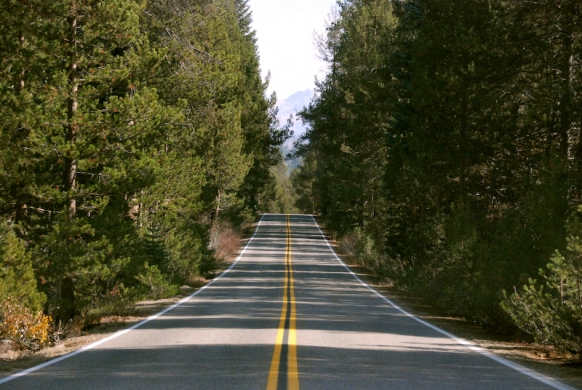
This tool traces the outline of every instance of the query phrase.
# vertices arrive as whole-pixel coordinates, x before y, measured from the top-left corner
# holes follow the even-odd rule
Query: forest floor
[[[578,388],[582,389],[582,362],[576,361],[573,357],[550,346],[533,343],[520,336],[507,336],[484,329],[461,318],[455,317],[432,305],[427,300],[383,283],[378,283],[371,270],[357,265],[356,259],[342,253],[334,241],[329,241],[345,263],[363,280],[403,309],[454,335],[465,339],[482,348],[529,368]],[[4,377],[74,351],[111,335],[147,318],[192,293],[196,289],[183,287],[181,296],[153,301],[141,301],[131,307],[127,315],[102,317],[100,324],[87,327],[46,348],[35,353],[15,351],[0,343],[0,377]],[[232,256],[219,264],[217,275],[224,271],[236,257]],[[248,240],[250,234],[248,229],[243,240],[243,246]]]

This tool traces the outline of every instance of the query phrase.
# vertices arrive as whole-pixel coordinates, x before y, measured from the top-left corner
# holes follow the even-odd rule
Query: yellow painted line
[[[283,302],[283,306],[279,324],[279,327],[277,335],[275,344],[275,348],[272,359],[267,386],[267,390],[277,390],[282,345],[285,331],[285,321],[287,314],[287,305],[288,297],[287,299],[288,281],[285,275],[284,289]]]
[[[288,245],[288,271],[290,287],[290,292],[291,308],[289,329],[288,342],[288,360],[287,364],[288,382],[288,390],[299,390],[299,383],[297,362],[296,341],[296,305],[294,291],[294,282],[291,257],[292,250],[291,241],[291,230],[289,216],[287,216],[287,223],[288,231],[287,229]]]
[[[283,304],[276,341],[267,384],[267,390],[277,390],[279,378],[279,370],[282,358],[287,370],[287,390],[299,390],[299,385],[297,364],[296,341],[296,308],[294,292],[294,282],[292,270],[291,251],[291,231],[289,214],[287,216],[286,231],[285,270]],[[288,330],[287,347],[287,356],[281,356],[285,333]],[[285,329],[285,323],[289,315],[289,328]],[[290,311],[287,310],[290,302]]]

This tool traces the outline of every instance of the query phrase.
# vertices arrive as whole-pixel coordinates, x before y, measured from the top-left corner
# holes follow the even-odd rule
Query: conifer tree
[[[15,234],[4,226],[3,227],[0,238],[0,300],[5,301],[8,299],[12,299],[28,308],[34,312],[40,311],[46,300],[46,296],[42,293],[38,292],[36,279],[34,274],[31,255],[25,248],[23,240],[17,238]]]
[[[555,249],[565,249],[563,222],[569,206],[579,203],[578,125],[579,71],[581,9],[578,2],[568,0],[546,3],[494,1],[418,0],[391,2],[377,1],[340,1],[338,11],[318,45],[330,65],[327,77],[318,84],[318,93],[301,115],[311,128],[295,153],[316,159],[316,168],[299,169],[295,180],[299,189],[313,183],[311,198],[317,199],[319,212],[334,230],[367,243],[366,258],[373,253],[377,273],[433,298],[439,304],[488,327],[509,326],[510,318],[499,310],[500,292],[526,276],[534,276]]]
[[[59,1],[43,7],[44,14],[36,14],[36,29],[29,34],[39,41],[35,48],[43,60],[43,75],[25,73],[24,85],[33,91],[38,104],[35,115],[27,116],[25,137],[14,139],[12,152],[18,150],[17,158],[8,162],[26,161],[34,175],[25,194],[16,194],[15,205],[28,198],[23,222],[28,228],[24,235],[37,243],[37,269],[47,281],[46,287],[53,307],[59,307],[57,317],[66,320],[76,314],[103,280],[113,277],[127,260],[124,256],[115,258],[115,225],[105,227],[101,224],[109,219],[110,212],[123,220],[129,209],[126,199],[139,189],[151,183],[153,164],[151,149],[177,113],[158,104],[155,90],[142,87],[135,76],[143,58],[150,59],[148,44],[140,34],[139,19],[142,7],[138,2],[121,0],[96,3],[78,1]]]
[[[261,192],[273,177],[268,170],[280,161],[278,146],[284,141],[289,129],[275,126],[274,97],[264,97],[267,84],[261,80],[256,45],[248,2],[231,0],[148,2],[140,0],[108,0],[97,3],[83,0],[29,1],[25,3],[5,0],[0,11],[0,216],[15,232],[2,237],[2,250],[31,265],[39,288],[48,298],[45,308],[57,321],[66,321],[130,290],[145,280],[154,280],[168,295],[174,283],[183,283],[194,274],[212,271],[209,231],[220,217],[238,222],[252,218]],[[28,266],[15,273],[6,264],[6,281],[31,278]],[[36,308],[43,299],[27,287],[32,306]],[[15,290],[8,281],[2,290]]]

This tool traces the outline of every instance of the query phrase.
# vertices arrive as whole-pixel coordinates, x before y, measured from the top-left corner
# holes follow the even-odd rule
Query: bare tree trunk
[[[216,202],[215,219],[215,223],[217,223],[218,219],[219,212],[220,210],[221,192],[220,190],[217,191]]]
[[[15,213],[14,222],[17,224],[23,219],[26,213],[26,204],[19,199],[17,199],[15,207]],[[25,79],[26,69],[23,64],[21,71],[19,75],[19,84],[18,82],[19,93],[22,94],[24,90],[25,86]],[[24,57],[23,51],[25,40],[24,33],[21,31],[19,34],[20,56]],[[22,131],[26,125],[19,121],[17,131]]]
[[[561,78],[562,83],[560,105],[560,149],[561,153],[564,157],[568,157],[569,147],[569,134],[572,122],[572,90],[573,76],[572,72],[573,60],[573,42],[571,21],[571,17],[566,16],[564,24],[563,49],[562,47],[563,55],[561,67]]]
[[[21,70],[21,72],[19,76],[19,82],[20,92],[22,92],[25,86],[25,82],[24,77],[26,72],[26,68],[23,66]],[[19,42],[21,51],[21,55],[22,55],[22,51],[24,46],[25,40],[24,34],[20,31],[19,38]]]
[[[68,79],[70,88],[67,105],[67,123],[65,127],[65,138],[68,145],[72,145],[75,143],[78,130],[78,125],[76,122],[76,114],[78,110],[78,89],[79,85],[78,74],[78,66],[77,45],[76,41],[77,35],[77,22],[78,22],[76,5],[73,0],[70,10],[70,14],[68,19],[69,25],[68,41],[70,50],[69,55]],[[76,214],[76,200],[75,196],[76,182],[77,159],[72,155],[65,155],[63,178],[63,189],[67,194],[67,207],[68,211],[67,215],[69,227]],[[58,294],[60,308],[58,314],[60,321],[67,321],[73,318],[75,314],[75,305],[74,280],[67,274],[66,265],[63,268]]]
[[[70,12],[69,21],[69,36],[68,36],[70,48],[68,77],[70,88],[68,100],[67,123],[65,131],[67,144],[74,144],[78,130],[78,126],[75,122],[78,108],[78,89],[79,85],[78,74],[78,61],[76,47],[77,17],[75,3],[73,2]],[[65,163],[63,179],[63,185],[64,189],[68,194],[68,216],[71,220],[75,217],[76,211],[76,200],[74,194],[76,186],[76,181],[77,159],[70,155],[65,157]]]

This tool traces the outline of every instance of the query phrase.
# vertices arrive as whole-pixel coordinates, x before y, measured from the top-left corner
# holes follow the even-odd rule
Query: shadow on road
[[[259,231],[241,261],[227,274],[198,296],[156,319],[122,336],[76,356],[7,383],[0,388],[15,389],[250,389],[265,388],[282,306],[285,246],[285,216],[266,215]],[[543,384],[505,367],[470,350],[399,312],[360,285],[335,259],[309,216],[292,216],[292,255],[297,313],[297,347],[300,385],[304,389],[524,389],[549,388]]]

